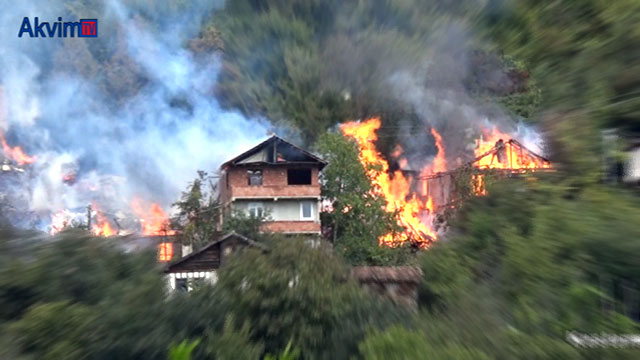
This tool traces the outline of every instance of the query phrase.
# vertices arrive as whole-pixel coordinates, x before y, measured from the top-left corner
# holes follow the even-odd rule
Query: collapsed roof
[[[515,153],[519,163],[526,162],[526,168],[536,169],[541,168],[550,168],[551,164],[548,159],[539,155],[528,149],[524,145],[513,139],[507,141],[499,140],[490,150],[474,159],[471,163],[481,168],[485,167],[489,168],[495,163],[506,163],[508,169],[519,169],[521,164],[513,164],[512,162],[514,158],[511,154]],[[489,159],[489,161],[480,161],[484,159]]]
[[[230,166],[236,166],[262,164],[278,165],[287,164],[304,164],[317,166],[321,169],[326,166],[327,162],[295,145],[273,134],[271,137],[257,145],[251,149],[222,164],[221,168],[226,168]]]

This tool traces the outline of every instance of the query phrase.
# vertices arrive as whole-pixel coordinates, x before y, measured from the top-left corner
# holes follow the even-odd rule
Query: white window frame
[[[265,210],[264,204],[261,202],[249,202],[247,206],[247,211],[250,217],[252,214],[252,210],[256,208],[256,217],[260,217],[264,216]],[[257,209],[261,209],[260,213],[258,215],[258,213]]]
[[[301,221],[305,221],[314,220],[313,202],[311,201],[304,201],[300,202],[300,219]],[[310,216],[308,217],[304,217],[304,206],[305,204],[309,204],[310,212]]]

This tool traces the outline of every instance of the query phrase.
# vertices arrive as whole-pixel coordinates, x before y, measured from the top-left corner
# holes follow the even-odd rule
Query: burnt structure
[[[327,163],[323,160],[275,135],[269,138],[246,152],[224,163],[220,169],[219,199],[224,211],[222,221],[234,211],[243,211],[250,215],[258,217],[266,216],[266,221],[263,225],[264,230],[289,234],[320,234],[321,228],[319,215],[320,211],[321,189],[319,182],[319,173]]]
[[[553,171],[550,161],[546,158],[536,154],[514,139],[506,141],[500,139],[490,150],[478,156],[470,162],[455,170],[420,176],[416,177],[422,188],[422,195],[432,199],[435,209],[442,209],[455,201],[454,196],[455,176],[456,172],[463,168],[473,169],[476,193],[482,194],[484,190],[480,177],[486,171],[498,172],[509,176],[534,171]]]

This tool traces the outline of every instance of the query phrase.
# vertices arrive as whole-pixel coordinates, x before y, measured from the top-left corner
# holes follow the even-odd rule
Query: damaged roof
[[[511,147],[511,149],[515,149],[520,156],[526,156],[528,160],[532,162],[541,167],[544,166],[550,166],[550,160],[540,155],[539,155],[525,147],[524,145],[514,139],[511,139],[507,141],[499,140],[490,150],[483,154],[475,158],[471,163],[476,163],[482,159],[489,156],[493,157],[497,157],[499,151],[503,150],[507,147]]]
[[[249,150],[222,164],[220,168],[225,168],[231,166],[250,164],[306,164],[315,165],[322,169],[327,163],[327,162],[305,150],[281,138],[274,134],[264,141]]]

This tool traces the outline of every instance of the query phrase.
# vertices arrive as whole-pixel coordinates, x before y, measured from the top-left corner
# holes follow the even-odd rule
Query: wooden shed
[[[264,245],[234,232],[225,235],[201,248],[174,261],[167,265],[165,271],[170,289],[178,291],[188,291],[194,288],[199,283],[208,282],[215,283],[217,279],[217,271],[225,262],[229,255],[241,248],[248,246],[260,248],[265,251],[269,249]]]

